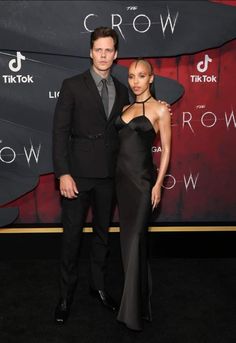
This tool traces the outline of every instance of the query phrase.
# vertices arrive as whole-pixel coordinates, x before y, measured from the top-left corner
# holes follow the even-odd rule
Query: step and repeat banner
[[[176,223],[180,224],[213,223],[231,224],[236,222],[235,203],[236,187],[234,183],[236,172],[235,136],[236,124],[236,99],[235,95],[236,83],[236,3],[232,1],[109,1],[109,7],[107,1],[0,1],[0,174],[0,226],[19,224],[60,224],[61,209],[58,185],[53,173],[52,156],[52,120],[62,81],[66,78],[84,71],[90,67],[89,50],[90,33],[98,26],[111,26],[118,32],[120,42],[118,60],[113,69],[113,74],[127,85],[127,69],[133,58],[143,56],[153,64],[155,73],[154,87],[158,99],[164,100],[172,105],[172,149],[171,162],[163,184],[163,193],[161,205],[153,214],[151,220],[154,225]],[[158,136],[152,148],[154,161],[158,169],[161,148]],[[113,219],[114,224],[120,221],[118,214],[116,210]],[[86,222],[92,221],[90,211]]]

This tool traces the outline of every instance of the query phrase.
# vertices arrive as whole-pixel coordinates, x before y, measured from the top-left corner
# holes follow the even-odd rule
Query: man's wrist
[[[66,176],[70,176],[70,174],[63,174],[58,177],[59,181],[61,178],[61,177]]]

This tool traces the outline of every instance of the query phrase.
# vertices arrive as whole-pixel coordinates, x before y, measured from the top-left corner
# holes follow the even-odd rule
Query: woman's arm
[[[152,205],[153,209],[157,206],[161,199],[161,188],[169,163],[170,159],[171,143],[171,112],[165,105],[158,109],[158,123],[160,135],[161,145],[161,152],[160,165],[158,174],[156,182],[152,190],[152,199],[151,197]]]

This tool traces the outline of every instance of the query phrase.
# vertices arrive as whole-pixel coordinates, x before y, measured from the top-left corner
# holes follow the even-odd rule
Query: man
[[[92,67],[82,74],[64,80],[62,86],[55,111],[53,130],[53,153],[55,176],[59,178],[60,190],[62,197],[62,223],[64,229],[62,247],[60,285],[60,298],[55,311],[55,321],[62,325],[68,318],[77,280],[77,263],[78,253],[82,232],[88,209],[91,205],[93,216],[93,235],[90,254],[90,292],[105,306],[114,311],[116,310],[116,304],[106,291],[105,280],[106,260],[108,252],[108,230],[111,218],[113,194],[113,183],[118,145],[118,138],[114,123],[115,119],[125,105],[129,103],[128,92],[127,88],[116,79],[110,75],[112,65],[117,56],[118,42],[117,33],[112,29],[105,27],[101,27],[94,30],[90,39],[90,56],[92,60]]]

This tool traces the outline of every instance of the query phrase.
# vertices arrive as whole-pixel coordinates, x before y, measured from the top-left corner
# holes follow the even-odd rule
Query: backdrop
[[[236,121],[234,110],[235,106],[235,91],[236,5],[234,1],[187,1],[138,1],[134,4],[127,1],[119,1],[109,2],[109,9],[105,1],[13,1],[5,2],[0,0],[0,68],[1,78],[0,99],[1,103],[0,122],[0,225],[29,223],[36,224],[60,224],[60,198],[53,172],[51,149],[51,134],[53,113],[63,79],[87,69],[91,63],[88,58],[90,32],[96,27],[102,25],[113,26],[120,38],[119,59],[113,70],[114,75],[127,85],[127,68],[134,57],[143,56],[147,58],[153,63],[155,71],[155,88],[157,97],[172,104],[172,130],[173,134],[171,162],[163,186],[162,203],[151,219],[154,225],[161,223],[177,223],[222,222],[232,224],[235,220],[235,195],[234,177],[236,173],[235,154],[234,150]],[[161,147],[157,138],[152,148],[154,160],[158,169]],[[113,219],[114,223],[120,221],[116,210]],[[91,216],[89,212],[87,222]]]

